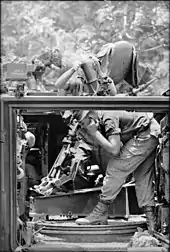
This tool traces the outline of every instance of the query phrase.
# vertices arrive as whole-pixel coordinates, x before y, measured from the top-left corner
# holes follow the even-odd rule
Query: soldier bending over
[[[91,151],[96,151],[97,155],[101,162],[104,158],[107,162],[105,176],[101,191],[100,200],[92,212],[85,218],[80,218],[76,220],[76,223],[82,225],[103,224],[107,224],[108,212],[109,203],[113,202],[120,191],[127,177],[130,173],[134,172],[136,192],[139,206],[144,208],[144,212],[146,215],[149,232],[150,231],[154,230],[156,222],[155,217],[154,186],[153,182],[154,178],[154,164],[156,149],[158,142],[158,136],[160,132],[160,127],[156,120],[147,113],[141,113],[122,111],[79,111],[77,114],[77,119],[79,120],[82,133],[84,139],[82,140],[94,146]]]

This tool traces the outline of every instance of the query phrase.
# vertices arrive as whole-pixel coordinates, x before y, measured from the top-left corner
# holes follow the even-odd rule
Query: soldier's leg
[[[145,160],[153,151],[156,147],[157,143],[157,139],[156,138],[149,135],[146,139],[142,138],[143,139],[137,138],[133,138],[125,144],[121,150],[120,155],[116,157],[111,158],[108,164],[106,172],[106,175],[103,182],[102,193],[100,198],[103,202],[107,202],[109,203],[113,201],[116,197],[120,191],[128,175],[136,170]]]
[[[136,170],[139,165],[143,163],[146,158],[151,154],[156,147],[157,143],[157,139],[146,132],[144,132],[142,138],[133,138],[126,143],[122,148],[119,157],[112,157],[109,161],[106,171],[106,175],[103,182],[102,192],[100,196],[100,201],[94,209],[90,215],[85,218],[76,220],[76,224],[102,224],[106,222],[107,218],[108,209],[108,205],[114,200],[120,191],[124,183],[127,176],[131,173]]]
[[[156,154],[155,149],[145,160],[142,164],[138,166],[138,167],[134,172],[135,184],[136,194],[138,202],[138,204],[140,208],[146,206],[153,206],[155,205],[154,200],[154,185],[153,183],[154,179],[154,175],[155,157]]]
[[[109,164],[114,166],[112,170],[111,166],[107,172],[106,180],[102,190],[101,199],[104,202],[111,201],[117,196],[120,191],[125,179],[129,173],[134,171],[134,175],[136,180],[136,186],[137,196],[138,202],[140,207],[144,206],[144,213],[146,214],[148,229],[151,232],[156,229],[156,219],[154,201],[154,192],[153,179],[155,152],[158,141],[155,137],[146,135],[146,139],[143,133],[143,135],[139,137],[135,142],[131,141],[130,145],[126,145],[126,149],[128,147],[124,153],[120,155],[121,161],[120,159],[120,164],[114,161]],[[128,157],[125,160],[124,157]],[[122,162],[122,157],[123,159],[124,162]]]

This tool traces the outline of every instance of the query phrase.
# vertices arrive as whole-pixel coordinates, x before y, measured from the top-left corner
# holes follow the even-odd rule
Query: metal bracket
[[[5,136],[6,132],[1,130],[0,131],[0,143],[5,143]]]

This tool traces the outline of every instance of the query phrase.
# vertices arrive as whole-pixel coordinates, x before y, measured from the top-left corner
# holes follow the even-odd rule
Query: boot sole
[[[84,222],[85,223],[81,222],[83,223],[77,223],[76,221],[76,224],[81,225],[108,225],[108,221],[95,221],[97,222],[90,223]]]

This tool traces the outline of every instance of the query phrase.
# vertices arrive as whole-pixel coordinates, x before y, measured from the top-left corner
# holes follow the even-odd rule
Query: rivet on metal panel
[[[69,211],[67,215],[68,218],[71,218],[72,216],[72,211]]]

